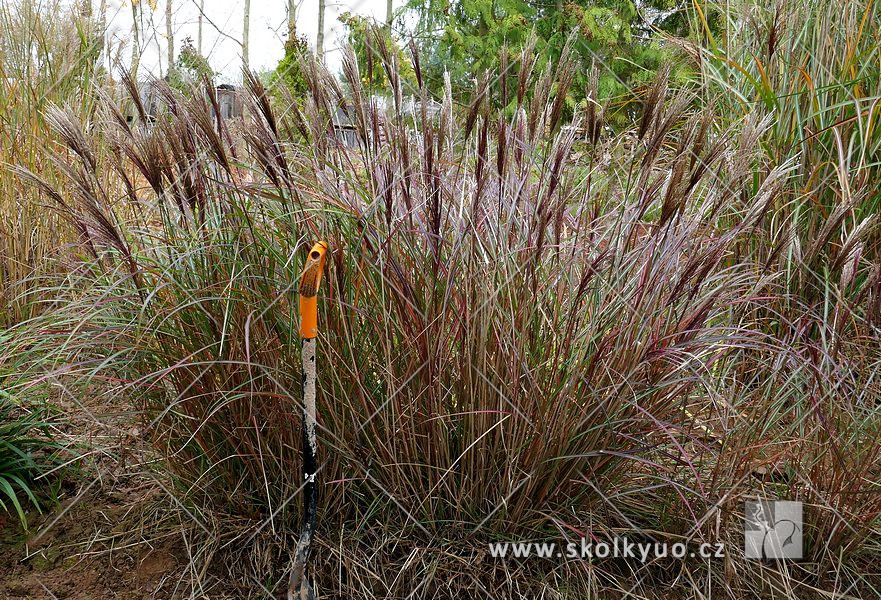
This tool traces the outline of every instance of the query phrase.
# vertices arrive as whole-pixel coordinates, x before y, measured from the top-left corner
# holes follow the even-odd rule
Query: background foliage
[[[539,72],[549,63],[558,63],[569,38],[573,38],[571,49],[586,67],[595,63],[600,72],[598,90],[600,98],[616,97],[631,102],[631,90],[641,88],[654,79],[661,66],[673,65],[672,76],[679,83],[688,77],[690,66],[682,60],[677,60],[674,47],[661,45],[655,31],[663,31],[668,21],[675,26],[675,3],[668,0],[651,0],[637,4],[629,0],[535,2],[526,0],[432,0],[428,2],[410,2],[407,16],[415,20],[414,37],[420,50],[425,76],[430,89],[437,93],[443,86],[444,72],[448,70],[456,97],[467,96],[475,80],[487,72],[492,80],[514,74],[506,72],[518,59],[533,31],[537,36],[537,42],[529,48],[538,55],[536,68]],[[570,113],[575,102],[582,101],[588,85],[588,69],[579,69],[575,74],[567,102]]]

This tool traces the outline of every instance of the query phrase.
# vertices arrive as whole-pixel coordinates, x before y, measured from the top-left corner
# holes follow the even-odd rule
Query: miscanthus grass
[[[483,587],[499,597],[574,596],[631,589],[648,598],[656,585],[676,585],[731,597],[874,589],[865,569],[877,555],[879,459],[878,306],[881,289],[874,222],[863,210],[877,190],[842,142],[812,147],[832,176],[815,182],[818,194],[844,199],[825,210],[806,199],[803,155],[773,149],[780,120],[761,102],[739,111],[710,112],[728,101],[712,80],[687,91],[670,89],[663,74],[652,87],[636,91],[642,112],[629,130],[612,132],[595,89],[570,119],[560,102],[578,65],[567,50],[558,64],[536,69],[531,52],[521,52],[510,82],[480,79],[471,106],[457,106],[449,92],[432,103],[426,89],[404,90],[395,54],[377,42],[374,68],[383,68],[390,87],[384,103],[363,89],[359,64],[347,53],[341,82],[309,59],[300,65],[309,85],[305,98],[273,96],[250,76],[245,126],[215,119],[217,101],[210,85],[183,95],[157,82],[164,108],[154,123],[130,123],[108,98],[86,120],[62,107],[44,113],[67,147],[52,152],[52,169],[16,168],[43,202],[58,207],[79,235],[75,268],[41,291],[55,307],[22,330],[47,357],[31,366],[37,373],[63,370],[65,378],[136,406],[143,417],[143,435],[163,457],[157,471],[192,517],[203,561],[216,556],[244,581],[284,582],[300,505],[298,340],[295,293],[305,254],[319,236],[329,244],[321,318],[319,531],[315,559],[318,589],[342,597],[454,596]],[[487,540],[608,538],[623,531],[650,540],[726,542],[729,558],[715,563],[660,561],[644,566],[611,563],[497,564],[483,556]],[[745,561],[742,556],[742,502],[760,496],[805,502],[805,561],[794,566]],[[354,144],[347,145],[333,125],[343,119],[354,127]]]

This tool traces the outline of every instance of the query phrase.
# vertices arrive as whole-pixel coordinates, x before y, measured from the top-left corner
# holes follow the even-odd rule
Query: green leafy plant
[[[0,509],[17,515],[23,527],[27,528],[27,520],[25,508],[28,504],[41,512],[44,503],[38,499],[38,493],[35,484],[35,479],[56,464],[52,456],[59,447],[52,439],[49,429],[50,423],[41,412],[26,412],[20,408],[9,393],[0,390]]]
[[[215,74],[207,59],[199,54],[193,43],[192,37],[187,36],[183,41],[174,66],[168,74],[168,84],[178,89],[187,89],[191,86],[199,84],[203,80],[213,80]]]
[[[372,93],[389,93],[390,85],[385,71],[382,67],[383,62],[395,61],[397,74],[403,87],[402,92],[412,94],[416,87],[416,78],[409,59],[388,28],[379,26],[371,19],[345,11],[338,19],[346,26],[348,40],[361,71],[361,86]]]
[[[302,58],[308,55],[308,44],[304,38],[295,35],[292,39],[286,40],[284,48],[284,55],[270,76],[267,84],[270,89],[282,88],[289,93],[292,99],[301,101],[306,89],[306,80],[302,68]]]

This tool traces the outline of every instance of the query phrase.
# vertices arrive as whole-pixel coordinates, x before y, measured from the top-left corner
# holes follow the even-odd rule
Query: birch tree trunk
[[[199,9],[198,23],[197,36],[197,51],[200,56],[202,56],[202,30],[204,7],[204,0],[200,0]]]
[[[318,9],[318,29],[316,43],[316,55],[319,62],[323,62],[324,54],[324,23],[326,0],[319,0]]]
[[[174,65],[174,36],[172,20],[172,0],[166,0],[165,20],[166,20],[167,52],[167,61],[168,59],[167,73],[170,74]]]
[[[250,70],[249,65],[249,36],[250,14],[250,0],[245,0],[244,3],[243,30],[242,42],[243,64],[243,69],[246,73]]]

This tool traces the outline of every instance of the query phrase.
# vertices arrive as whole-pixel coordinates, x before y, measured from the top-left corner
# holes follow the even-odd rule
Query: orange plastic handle
[[[302,274],[299,287],[300,301],[300,313],[301,317],[300,334],[303,339],[311,339],[317,337],[317,294],[323,274],[328,246],[326,242],[320,240],[311,249]]]

